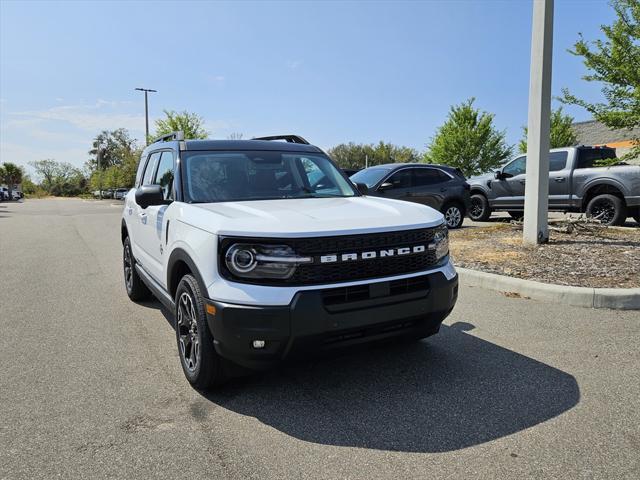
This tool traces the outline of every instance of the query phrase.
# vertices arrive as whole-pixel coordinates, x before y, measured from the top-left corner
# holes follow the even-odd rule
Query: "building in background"
[[[615,148],[619,157],[630,151],[633,146],[633,138],[640,138],[640,128],[629,130],[625,129],[615,130],[610,129],[602,123],[595,120],[579,122],[572,125],[577,137],[577,145],[606,145]],[[630,163],[640,164],[640,158],[634,158]]]

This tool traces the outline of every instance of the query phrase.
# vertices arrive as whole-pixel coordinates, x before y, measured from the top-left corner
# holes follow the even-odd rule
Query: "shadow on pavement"
[[[574,377],[548,365],[468,334],[473,326],[466,323],[457,323],[449,327],[443,326],[438,336],[422,342],[393,344],[333,358],[286,365],[276,370],[230,383],[217,392],[205,394],[210,401],[229,410],[252,417],[286,434],[305,441],[321,444],[407,452],[441,452],[457,450],[503,437],[536,425],[566,412],[579,402],[581,392]]]

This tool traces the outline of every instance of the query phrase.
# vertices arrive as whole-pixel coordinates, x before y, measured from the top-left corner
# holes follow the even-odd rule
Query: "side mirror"
[[[386,183],[382,183],[378,188],[378,190],[382,191],[387,190],[393,187],[393,184],[390,182],[384,182]]]
[[[360,194],[364,195],[368,195],[369,191],[369,190],[368,186],[364,183],[357,182],[359,183],[355,183],[356,187]]]
[[[135,193],[135,201],[141,208],[145,209],[150,206],[156,205],[160,205],[165,203],[164,198],[162,187],[159,185],[146,185],[138,188]]]
[[[496,180],[501,180],[504,178],[504,174],[503,174],[502,170],[497,170],[494,172],[494,176]]]

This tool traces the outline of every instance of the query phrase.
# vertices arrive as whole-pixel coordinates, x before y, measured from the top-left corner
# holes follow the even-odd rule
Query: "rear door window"
[[[422,167],[413,169],[414,175],[414,186],[425,186],[437,184],[445,182],[451,179],[449,176],[440,170],[433,168],[426,168]]]
[[[579,152],[578,161],[576,168],[591,168],[599,166],[602,162],[604,160],[616,158],[615,150],[610,148],[582,148],[577,151]]]
[[[549,164],[549,172],[564,170],[566,166],[568,154],[565,150],[560,152],[554,152],[550,153]]]

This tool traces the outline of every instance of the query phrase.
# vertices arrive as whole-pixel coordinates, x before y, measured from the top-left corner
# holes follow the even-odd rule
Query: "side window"
[[[173,199],[173,192],[172,190],[174,174],[174,160],[172,152],[164,151],[166,152],[162,152],[157,171],[153,184],[160,185],[163,190],[163,195],[165,200]]]
[[[417,168],[413,169],[414,175],[414,186],[425,186],[437,184],[445,182],[451,178],[441,171],[437,169],[431,168],[426,168]]]
[[[526,156],[522,156],[517,158],[510,163],[504,167],[503,172],[507,177],[511,177],[526,173]]]
[[[152,184],[153,177],[160,155],[159,151],[151,155],[148,160],[143,179],[142,185],[148,185]]]
[[[407,188],[411,187],[412,181],[411,182],[412,174],[411,169],[404,169],[397,172],[392,175],[385,183],[388,182],[392,184],[394,189],[397,188]]]
[[[560,152],[554,152],[550,153],[549,164],[549,172],[564,170],[566,166],[568,153],[565,151]]]

